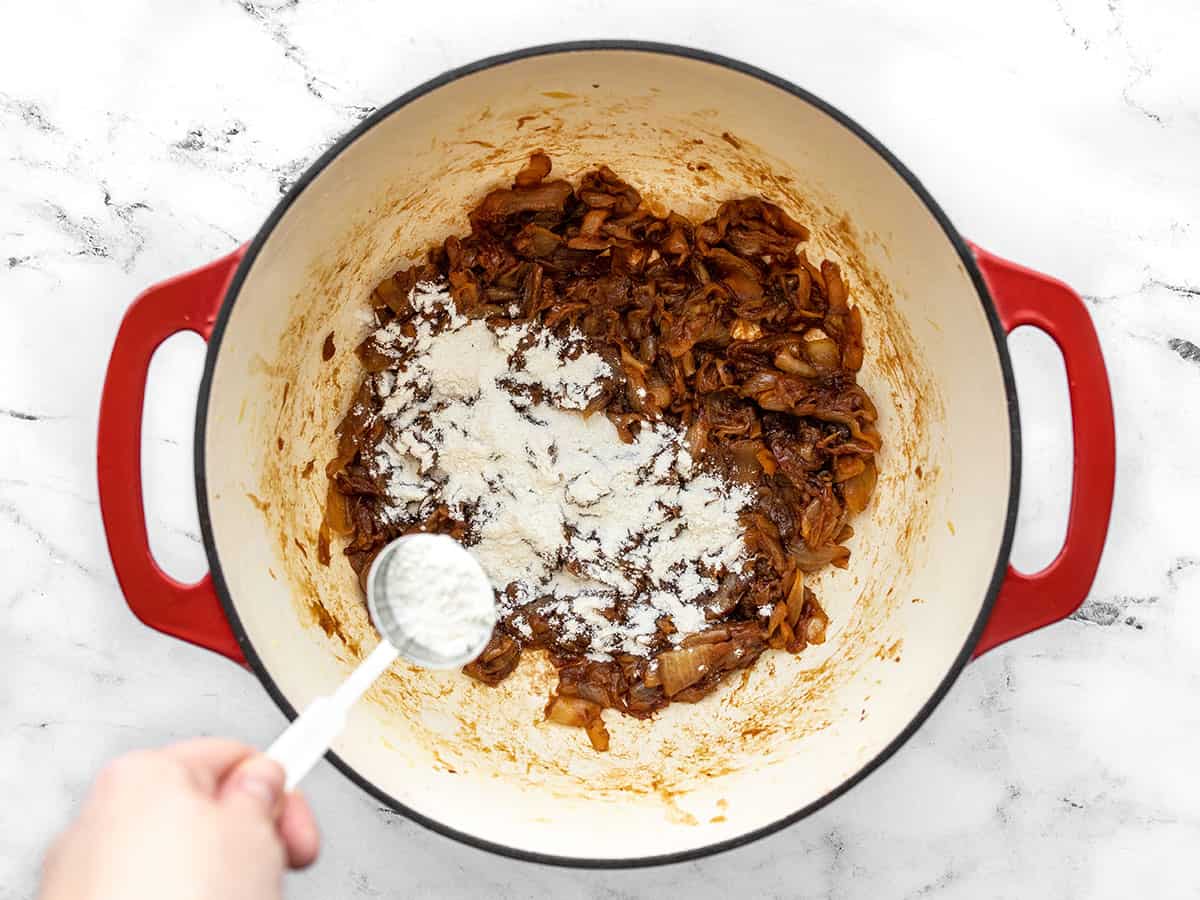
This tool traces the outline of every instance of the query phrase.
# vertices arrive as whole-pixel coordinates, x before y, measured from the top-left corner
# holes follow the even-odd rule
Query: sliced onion
[[[647,369],[647,365],[633,355],[623,346],[620,349],[620,355],[621,361],[626,371],[627,375],[631,372],[635,372],[640,376],[644,376]]]
[[[818,373],[816,369],[807,362],[801,360],[788,350],[781,350],[774,355],[774,363],[776,367],[788,373],[810,378],[816,377]]]
[[[751,526],[746,533],[746,540],[751,549],[756,548],[768,554],[772,565],[781,575],[788,569],[786,556],[784,552],[778,530],[767,517],[759,513],[751,513],[747,518]]]
[[[866,507],[873,493],[877,479],[877,470],[873,458],[866,461],[861,472],[848,479],[841,484],[843,498],[847,509],[854,514],[862,512]]]
[[[394,350],[380,345],[374,334],[370,335],[356,348],[356,353],[362,364],[365,371],[373,374],[389,369],[397,364],[398,356]]]
[[[724,655],[726,646],[722,644],[705,644],[664,652],[658,657],[659,674],[666,697],[671,697],[705,677],[710,672],[712,665]]]
[[[660,409],[668,407],[672,400],[672,395],[670,389],[667,385],[660,383],[654,383],[652,384],[648,382],[647,389],[651,398]]]
[[[741,387],[742,396],[755,397],[777,387],[781,376],[768,370],[757,370],[745,379]]]
[[[532,187],[538,184],[550,173],[553,166],[549,157],[543,150],[538,150],[531,155],[525,167],[520,170],[515,178],[515,186],[522,188]]]
[[[841,352],[836,342],[826,337],[813,340],[806,340],[804,348],[807,355],[813,366],[818,369],[827,370],[837,369],[841,363]]]
[[[513,239],[513,247],[526,256],[538,258],[551,256],[563,241],[559,235],[545,228],[530,223]]]
[[[738,582],[737,573],[729,572],[725,576],[717,590],[706,605],[706,619],[721,619],[730,613],[737,604],[738,598],[735,592]],[[714,629],[725,633],[721,640],[728,639],[728,629]]]
[[[805,542],[810,546],[822,546],[831,542],[840,530],[844,517],[843,507],[832,494],[826,491],[811,500],[803,512],[800,524],[800,532]]]
[[[530,187],[511,190],[499,189],[488,194],[476,209],[473,216],[485,221],[498,219],[524,212],[544,212],[561,211],[573,191],[571,185],[565,181],[542,182]]]
[[[739,318],[733,322],[730,331],[730,335],[734,340],[745,341],[752,341],[762,337],[763,333],[762,328],[755,322]]]
[[[829,619],[824,610],[814,603],[810,617],[805,625],[804,637],[809,644],[824,644]]]
[[[861,457],[850,455],[844,455],[836,458],[834,462],[834,481],[843,482],[860,474],[867,465]]]
[[[684,443],[689,453],[694,459],[698,459],[706,450],[709,437],[709,429],[702,419],[697,418],[689,427],[685,434]]]
[[[546,718],[556,723],[574,727],[585,727],[590,720],[599,715],[600,705],[581,698],[560,695],[553,698],[546,711]]]
[[[580,227],[580,235],[595,236],[599,234],[601,226],[609,215],[609,211],[605,209],[591,209],[585,214]]]
[[[609,749],[610,737],[602,718],[597,714],[594,718],[589,721],[584,727],[594,750],[601,752],[605,752]]]
[[[787,649],[791,651],[795,649],[795,634],[794,630],[785,619],[779,623],[779,629],[775,636],[778,643],[777,649]]]
[[[758,455],[760,448],[758,441],[744,440],[739,440],[732,445],[731,449],[732,469],[731,474],[734,479],[740,482],[751,483],[757,481],[762,467]]]
[[[848,304],[848,293],[845,283],[842,278],[839,265],[831,260],[825,260],[821,262],[820,271],[825,283],[825,292],[827,297],[830,314],[837,314],[845,312]]]
[[[661,686],[661,681],[660,672],[657,660],[653,660],[647,667],[643,679],[643,683],[648,688],[652,688]]]
[[[843,546],[830,544],[814,550],[809,548],[800,541],[792,549],[792,558],[798,568],[807,573],[813,573],[830,564],[837,565],[849,558],[849,551]]]
[[[690,377],[695,374],[696,368],[695,357],[689,348],[682,356],[679,362],[685,376]]]
[[[401,313],[407,305],[408,301],[407,294],[402,291],[394,278],[385,278],[376,288],[373,293],[372,302],[375,307],[387,307],[397,314]]]
[[[850,371],[857,371],[861,368],[863,360],[862,322],[861,314],[856,306],[849,309],[846,324],[846,332],[844,339],[843,366]]]
[[[766,628],[768,634],[773,634],[786,622],[787,614],[787,607],[785,603],[776,603],[773,607]]]
[[[681,648],[688,648],[729,641],[732,637],[728,626],[718,626],[703,631],[690,634],[683,638],[680,645]],[[733,578],[736,582],[736,576],[731,574],[727,578]]]
[[[585,729],[593,748],[601,753],[609,749],[609,735],[601,716],[601,708],[599,704],[581,698],[565,696],[555,696],[547,707],[546,716],[547,720],[560,724]]]
[[[878,420],[878,411],[874,403],[866,391],[859,386],[855,386],[855,390],[860,402],[861,412],[862,417],[870,424]]]
[[[813,264],[807,257],[807,255],[802,249],[797,255],[800,262],[806,270],[811,280],[816,286],[821,295],[827,295],[827,287],[825,278],[822,269]]]
[[[803,571],[797,570],[786,600],[787,616],[787,622],[794,629],[803,611],[805,595]]]
[[[679,255],[685,255],[689,252],[689,248],[687,240],[682,228],[677,225],[671,231],[661,245],[663,251],[669,253]]]
[[[812,279],[807,269],[802,266],[797,269],[793,273],[797,281],[797,285],[793,294],[793,299],[796,305],[803,310],[809,309],[812,286]]]

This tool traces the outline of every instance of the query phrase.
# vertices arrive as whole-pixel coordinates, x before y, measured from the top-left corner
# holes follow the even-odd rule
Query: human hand
[[[44,864],[40,900],[267,900],[281,897],[283,867],[304,868],[317,858],[320,837],[310,809],[300,793],[285,793],[283,768],[251,747],[221,739],[198,739],[156,750],[130,753],[115,760],[100,773],[78,817],[51,848]]]

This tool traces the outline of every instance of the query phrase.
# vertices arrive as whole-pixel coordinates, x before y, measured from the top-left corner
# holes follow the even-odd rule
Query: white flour
[[[493,594],[477,564],[456,541],[446,535],[416,534],[405,538],[378,574],[379,615],[389,621],[376,623],[386,630],[390,639],[401,636],[410,640],[436,659],[460,658],[478,650],[481,641],[490,636],[496,617]]]
[[[422,283],[415,287],[410,300],[418,312],[415,339],[404,337],[397,322],[382,329],[377,341],[405,358],[403,371],[374,376],[388,430],[372,463],[385,477],[397,515],[422,516],[440,502],[474,526],[466,541],[499,593],[502,615],[538,599],[537,609],[568,636],[585,636],[591,656],[602,659],[619,650],[644,656],[661,616],[669,616],[680,638],[705,626],[704,596],[715,590],[724,571],[736,569],[746,555],[738,513],[750,500],[749,490],[694,471],[679,430],[661,423],[642,427],[638,440],[626,445],[602,413],[586,418],[578,412],[600,393],[612,370],[601,357],[583,350],[581,338],[561,340],[541,328],[522,325],[496,331],[458,314],[444,286]],[[603,614],[620,597],[629,609],[624,621],[611,622]],[[539,389],[563,409],[529,400],[529,389]],[[437,335],[432,321],[449,313],[449,325]],[[514,625],[524,631],[528,624],[518,617]]]

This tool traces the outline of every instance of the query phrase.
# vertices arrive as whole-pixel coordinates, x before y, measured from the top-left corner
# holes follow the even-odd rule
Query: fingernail
[[[266,812],[273,810],[282,796],[285,777],[282,768],[275,762],[263,756],[259,756],[251,759],[239,766],[230,777],[226,787],[226,792],[236,792],[251,797]]]

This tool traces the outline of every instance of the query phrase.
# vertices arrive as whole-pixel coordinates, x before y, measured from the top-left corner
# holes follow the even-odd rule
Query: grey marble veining
[[[1118,482],[1110,544],[1090,598],[1070,620],[994,651],[970,666],[929,722],[889,764],[832,806],[774,837],[703,862],[641,872],[577,873],[501,860],[434,835],[380,808],[324,765],[307,784],[326,834],[321,862],[288,883],[290,897],[937,897],[1183,897],[1200,895],[1200,468],[1200,53],[1200,10],[1193,1],[1021,0],[1003,4],[789,3],[469,3],[420,7],[369,1],[14,3],[6,4],[0,29],[0,567],[0,900],[30,897],[40,850],[76,807],[95,768],[122,749],[200,734],[229,734],[264,744],[283,721],[254,678],[214,656],[147,631],[128,612],[112,575],[98,514],[94,470],[96,407],[107,354],[122,312],[142,287],[223,254],[252,234],[277,198],[326,145],[375,107],[446,68],[521,45],[584,37],[633,36],[705,47],[752,62],[803,85],[860,120],[916,172],[962,231],[992,251],[1061,277],[1085,295],[1107,356],[1118,420]],[[196,342],[175,344],[157,361],[147,417],[147,488],[155,550],[181,578],[203,572],[189,471],[191,423],[200,352]],[[1031,566],[1054,553],[1068,496],[1069,458],[1063,451],[1061,365],[1034,336],[1012,338],[1022,401],[1026,466],[1015,561]]]

